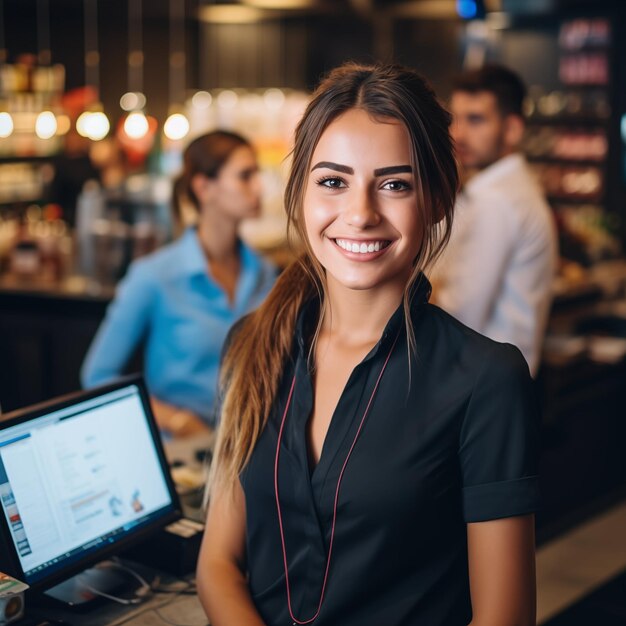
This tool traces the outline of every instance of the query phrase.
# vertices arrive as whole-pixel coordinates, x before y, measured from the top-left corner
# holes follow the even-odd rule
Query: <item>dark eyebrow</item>
[[[401,165],[399,166],[393,166],[381,168],[374,170],[374,175],[378,177],[379,176],[383,176],[391,174],[404,173],[412,173],[412,167],[409,165]]]
[[[321,161],[314,165],[311,169],[311,171],[321,168],[326,168],[335,170],[343,173],[352,175],[354,172],[353,168],[343,165],[325,161]]]
[[[412,173],[412,167],[409,165],[401,165],[397,166],[392,166],[376,169],[374,171],[374,176],[382,176],[399,173]],[[335,170],[344,173],[352,175],[355,171],[351,167],[331,162],[321,161],[314,165],[311,171],[321,168],[326,168]]]

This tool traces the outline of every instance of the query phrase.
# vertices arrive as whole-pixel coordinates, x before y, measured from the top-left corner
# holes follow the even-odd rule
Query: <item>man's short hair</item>
[[[488,92],[494,95],[501,113],[504,117],[511,114],[523,117],[523,102],[526,95],[526,88],[520,77],[513,71],[501,65],[489,64],[478,69],[469,71],[457,76],[453,83],[453,92],[459,91],[474,94],[481,92]]]

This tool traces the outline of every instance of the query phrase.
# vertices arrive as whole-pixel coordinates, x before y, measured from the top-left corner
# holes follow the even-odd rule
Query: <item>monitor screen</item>
[[[171,513],[179,509],[178,501],[170,479],[159,439],[141,383],[136,380],[130,384],[109,387],[100,392],[86,392],[68,403],[51,404],[48,409],[30,416],[27,409],[17,421],[0,422],[0,499],[6,524],[5,529],[14,547],[23,579],[32,585],[92,556],[94,562],[98,554],[127,537],[165,517],[171,520]]]

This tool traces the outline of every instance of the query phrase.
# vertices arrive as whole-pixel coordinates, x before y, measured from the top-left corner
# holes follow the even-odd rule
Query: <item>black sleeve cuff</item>
[[[463,487],[463,505],[464,519],[467,523],[484,521],[533,513],[539,508],[539,476],[529,476],[520,479]]]

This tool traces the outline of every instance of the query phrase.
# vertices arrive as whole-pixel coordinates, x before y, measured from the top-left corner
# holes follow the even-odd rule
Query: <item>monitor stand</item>
[[[144,578],[128,567],[116,561],[104,561],[91,568],[86,569],[72,577],[45,591],[44,595],[71,607],[87,608],[86,605],[98,599],[105,598],[124,605],[137,605],[151,595],[151,588]]]

